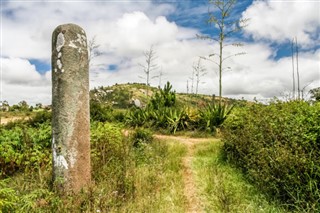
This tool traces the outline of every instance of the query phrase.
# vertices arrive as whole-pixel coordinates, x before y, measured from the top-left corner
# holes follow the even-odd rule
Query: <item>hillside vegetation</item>
[[[215,212],[319,212],[320,208],[320,144],[320,104],[300,100],[287,102],[275,101],[267,105],[224,99],[221,103],[207,95],[176,94],[169,82],[162,89],[150,88],[152,96],[147,98],[144,93],[146,86],[141,84],[127,84],[91,90],[91,134],[92,184],[79,194],[66,197],[59,195],[52,186],[51,125],[51,111],[39,109],[35,111],[11,112],[5,114],[28,113],[28,119],[11,122],[0,126],[0,212],[146,212],[186,212],[190,210]],[[189,145],[187,141],[206,141],[206,143]],[[163,134],[181,135],[163,140]],[[142,103],[140,107],[130,102],[138,98]],[[185,136],[200,136],[207,139],[191,139]],[[196,207],[192,206],[192,200],[197,200]],[[186,188],[192,189],[192,193],[186,193]],[[222,137],[221,141],[213,138],[213,136]],[[156,132],[157,139],[153,139]]]

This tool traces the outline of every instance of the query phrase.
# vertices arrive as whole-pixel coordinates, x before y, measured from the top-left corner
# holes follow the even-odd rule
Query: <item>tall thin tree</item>
[[[292,90],[293,94],[293,99],[295,99],[295,91],[296,93],[295,88],[295,73],[294,58],[294,40],[293,38],[291,46],[292,56],[292,71],[293,87],[293,92]]]
[[[191,81],[191,92],[189,93],[193,94],[194,92],[194,85],[195,75],[195,71],[196,70],[192,69],[192,74],[190,78],[189,78]]]
[[[145,80],[146,80],[147,87],[146,96],[147,94],[147,99],[149,99],[149,92],[150,78],[150,74],[157,69],[158,69],[158,65],[155,62],[157,58],[156,53],[154,50],[154,49],[153,45],[151,45],[149,50],[148,50],[143,53],[145,57],[145,64],[138,64],[143,68],[143,72],[144,72],[146,76]],[[142,78],[144,77],[139,76]]]
[[[298,60],[299,62],[298,53],[298,44],[297,37],[295,38],[296,40],[296,62],[297,78],[297,83],[298,89],[297,87],[298,91],[298,98],[300,101],[301,96],[300,98],[301,95],[300,86],[300,78],[299,71],[299,67]]]
[[[199,84],[201,80],[201,76],[202,77],[206,74],[206,70],[204,66],[201,63],[201,58],[200,56],[196,64],[193,65],[193,69],[195,74],[196,80],[196,91],[195,93],[197,96],[198,92]]]
[[[217,9],[217,13],[209,12],[209,19],[207,20],[208,24],[213,26],[219,31],[217,36],[198,36],[199,38],[212,40],[218,42],[219,46],[219,52],[211,54],[210,53],[209,58],[203,57],[209,60],[210,57],[217,56],[219,61],[211,60],[218,66],[219,80],[219,90],[220,102],[221,104],[222,92],[222,74],[224,69],[223,66],[225,61],[230,58],[234,56],[246,54],[242,52],[225,56],[224,53],[224,48],[229,45],[238,46],[243,46],[243,43],[233,43],[231,44],[227,43],[227,39],[234,35],[236,33],[242,30],[247,24],[248,19],[238,19],[234,18],[231,14],[236,4],[236,0],[209,0],[209,4],[211,4]]]

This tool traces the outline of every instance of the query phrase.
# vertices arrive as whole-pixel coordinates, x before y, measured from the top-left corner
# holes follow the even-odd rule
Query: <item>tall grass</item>
[[[185,148],[177,144],[168,144],[164,142],[160,142],[156,140],[146,142],[140,142],[138,146],[133,146],[133,141],[130,137],[124,137],[121,131],[122,127],[104,123],[94,123],[91,130],[92,156],[92,169],[93,182],[87,188],[76,195],[61,197],[51,189],[51,161],[37,170],[16,172],[13,176],[0,180],[0,212],[184,212],[185,208],[185,199],[183,191],[183,187],[181,157],[185,152]]]
[[[195,152],[195,159],[193,165],[197,175],[196,176],[197,185],[201,186],[200,191],[203,197],[206,212],[221,212],[225,213],[234,212],[242,212],[251,213],[264,212],[281,213],[285,211],[274,202],[269,203],[265,197],[258,190],[248,183],[240,171],[232,167],[224,161],[223,153],[221,149],[223,144],[221,141],[214,141],[210,143],[201,143],[196,145]]]

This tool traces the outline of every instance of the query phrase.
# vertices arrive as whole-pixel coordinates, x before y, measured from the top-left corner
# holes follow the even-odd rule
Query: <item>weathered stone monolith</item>
[[[74,24],[65,24],[57,27],[54,31],[52,37],[52,140],[53,162],[53,177],[54,185],[61,193],[77,193],[90,182],[91,178],[90,155],[90,130],[89,97],[89,83],[88,60],[87,40],[85,32],[82,28]]]

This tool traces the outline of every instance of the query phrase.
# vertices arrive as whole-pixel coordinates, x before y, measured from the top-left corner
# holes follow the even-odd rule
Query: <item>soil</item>
[[[181,137],[162,135],[155,135],[156,138],[166,140],[173,140],[178,141],[183,144],[186,145],[187,149],[187,153],[183,159],[182,159],[184,170],[183,172],[184,186],[185,184],[184,193],[187,200],[187,208],[186,212],[189,213],[195,213],[204,212],[202,203],[197,193],[197,189],[196,184],[194,180],[195,175],[192,169],[192,164],[195,147],[195,144],[203,142],[207,142],[212,140],[213,139],[201,138],[193,138]]]
[[[4,124],[4,125],[10,122],[18,120],[25,120],[30,118],[26,117],[23,117],[18,116],[14,117],[8,117],[10,118],[1,117],[1,123],[0,124]]]

